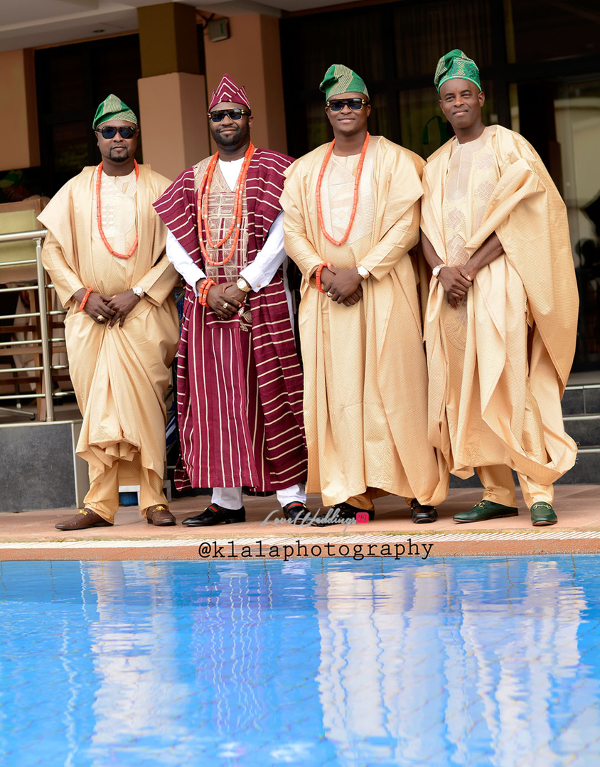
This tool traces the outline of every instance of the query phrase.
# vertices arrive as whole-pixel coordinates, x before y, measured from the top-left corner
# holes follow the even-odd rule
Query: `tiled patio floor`
[[[278,508],[275,498],[245,498],[247,523],[232,525],[221,525],[210,528],[190,528],[181,526],[181,520],[203,509],[210,502],[208,497],[186,498],[172,501],[171,508],[179,523],[176,527],[156,528],[143,520],[137,507],[120,508],[114,527],[66,533],[56,530],[53,524],[72,514],[74,510],[46,510],[0,515],[0,559],[197,559],[200,543],[214,541],[219,545],[233,540],[235,552],[247,545],[254,558],[261,540],[265,547],[291,545],[295,541],[311,543],[305,555],[319,556],[319,547],[329,542],[331,551],[344,555],[344,546],[364,545],[366,551],[370,543],[370,556],[378,556],[386,544],[402,545],[406,541],[434,543],[430,556],[449,556],[453,555],[600,552],[600,485],[562,485],[556,487],[555,507],[560,522],[552,527],[532,528],[527,510],[519,494],[520,517],[466,525],[455,524],[451,516],[470,507],[482,497],[477,489],[451,490],[447,501],[438,509],[439,521],[428,525],[412,525],[409,511],[403,499],[388,497],[376,501],[376,519],[367,524],[321,528],[283,524],[262,524],[267,516]],[[319,507],[320,497],[311,495],[308,505],[314,513]],[[291,556],[304,555],[304,550],[296,548]],[[273,516],[281,518],[280,510]],[[210,551],[204,558],[212,558]]]

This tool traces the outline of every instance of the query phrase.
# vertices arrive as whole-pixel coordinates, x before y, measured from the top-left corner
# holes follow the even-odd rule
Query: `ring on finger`
[[[223,307],[223,309],[227,309],[229,305],[228,302],[224,302]]]
[[[105,320],[104,316],[100,315],[97,316],[97,320],[100,324],[101,323],[105,322]]]

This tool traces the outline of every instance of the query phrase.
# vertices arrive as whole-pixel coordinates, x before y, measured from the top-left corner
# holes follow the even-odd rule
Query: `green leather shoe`
[[[533,526],[543,526],[556,524],[558,520],[552,505],[546,502],[537,502],[532,505],[530,510],[532,523]]]
[[[518,515],[518,509],[514,507],[510,507],[486,500],[483,500],[467,511],[459,513],[452,518],[456,521],[462,523],[485,521],[496,518],[509,517]]]

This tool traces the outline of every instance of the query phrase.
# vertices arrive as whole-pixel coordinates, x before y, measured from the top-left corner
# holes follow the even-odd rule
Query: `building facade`
[[[567,204],[581,301],[578,343],[574,371],[600,371],[600,18],[597,0],[403,0],[395,2],[363,2],[314,7],[318,0],[273,0],[269,3],[234,0],[212,3],[91,0],[33,0],[30,4],[0,3],[0,201],[14,201],[34,192],[50,196],[83,166],[99,162],[90,120],[96,106],[110,91],[116,93],[140,115],[142,138],[139,157],[170,178],[211,151],[206,116],[207,96],[225,71],[246,86],[255,116],[253,142],[297,156],[330,139],[318,85],[330,63],[343,63],[357,70],[368,83],[373,107],[369,128],[427,157],[449,137],[449,126],[442,120],[432,79],[439,55],[458,47],[479,63],[486,97],[485,120],[518,130],[532,143],[548,167]],[[217,32],[211,22],[222,21]]]

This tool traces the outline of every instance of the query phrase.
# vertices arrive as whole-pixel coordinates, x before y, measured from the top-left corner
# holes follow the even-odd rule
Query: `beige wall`
[[[169,74],[140,79],[138,83],[141,128],[144,162],[150,164],[155,171],[173,180],[183,171],[209,154],[205,76],[176,72]]]
[[[32,49],[0,52],[0,172],[36,166],[40,164],[40,160],[34,62]]]
[[[245,86],[254,118],[252,130],[252,140],[256,147],[261,147],[283,152],[287,151],[280,49],[279,22],[276,18],[254,14],[245,16],[234,16],[229,19],[230,36],[228,40],[212,43],[205,32],[205,53],[207,85],[209,102],[212,91],[217,86],[223,74],[227,73],[240,85]]]

